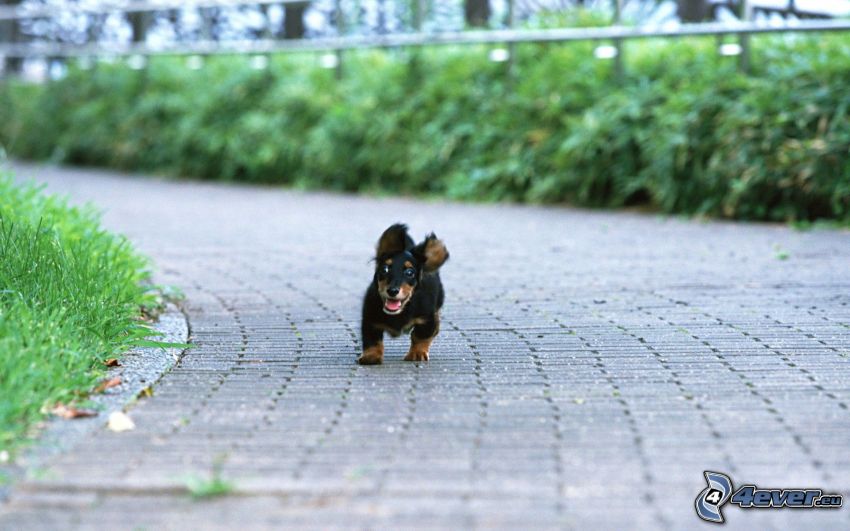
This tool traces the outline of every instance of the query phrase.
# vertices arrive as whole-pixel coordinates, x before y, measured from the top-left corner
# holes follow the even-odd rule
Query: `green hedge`
[[[145,344],[143,338],[152,332],[140,319],[140,307],[156,305],[155,297],[143,284],[148,275],[146,259],[137,254],[126,240],[101,229],[95,213],[89,208],[71,207],[59,198],[43,195],[37,187],[15,185],[10,177],[0,172],[0,450],[14,450],[26,437],[28,429],[57,402],[82,404],[86,392],[105,371],[104,360],[118,355],[135,344]]]
[[[734,58],[719,57],[715,38],[672,41],[649,40],[626,43],[626,79],[613,79],[610,61],[593,59],[593,43],[519,45],[512,78],[505,64],[489,62],[485,47],[352,52],[345,55],[343,80],[320,68],[313,54],[274,56],[268,70],[251,70],[245,57],[212,58],[198,71],[188,70],[179,58],[157,58],[142,72],[104,63],[89,71],[72,71],[67,78],[41,87],[9,83],[0,88],[0,141],[12,155],[204,178],[375,192],[430,194],[462,199],[531,201],[599,206],[648,205],[660,211],[765,220],[850,219],[850,122],[846,115],[850,97],[850,37],[839,35],[754,37],[753,73],[740,75]]]

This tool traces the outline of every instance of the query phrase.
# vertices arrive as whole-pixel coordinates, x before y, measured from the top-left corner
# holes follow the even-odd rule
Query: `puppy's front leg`
[[[381,364],[383,360],[384,349],[383,346],[383,331],[363,321],[362,328],[363,354],[358,358],[358,364],[367,365]]]
[[[430,346],[433,340],[439,332],[439,317],[437,313],[432,318],[421,324],[415,326],[411,334],[411,345],[409,351],[403,360],[407,361],[428,361]]]

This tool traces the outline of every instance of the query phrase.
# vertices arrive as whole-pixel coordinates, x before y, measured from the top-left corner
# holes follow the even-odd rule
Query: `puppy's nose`
[[[398,295],[399,291],[399,289],[397,288],[388,288],[387,290],[387,294],[392,297],[396,297]]]

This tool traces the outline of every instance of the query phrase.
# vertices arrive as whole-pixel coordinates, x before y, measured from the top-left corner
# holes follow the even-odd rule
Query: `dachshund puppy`
[[[383,360],[383,331],[395,337],[412,330],[410,348],[404,359],[408,361],[428,361],[430,344],[439,331],[439,313],[444,301],[444,293],[438,270],[450,257],[446,247],[432,232],[417,246],[408,234],[406,225],[398,223],[391,226],[382,234],[377,245],[375,273],[364,297],[362,313],[362,334],[363,352],[357,361],[363,365],[380,364]]]

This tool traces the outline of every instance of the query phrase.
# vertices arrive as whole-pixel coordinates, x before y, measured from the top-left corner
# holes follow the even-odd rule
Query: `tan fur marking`
[[[387,325],[377,323],[372,325],[379,329],[390,334],[393,337],[399,337],[402,333],[406,333],[410,331],[414,326],[428,322],[423,318],[414,318],[402,326],[401,330],[393,328]]]
[[[403,305],[405,305],[409,302],[415,287],[405,283],[400,286],[399,293],[396,298],[403,300]],[[387,291],[390,283],[386,280],[379,280],[377,284],[379,294],[384,301],[389,298]]]
[[[404,264],[405,267],[408,268],[412,268],[413,266],[412,262],[408,261],[405,261]]]
[[[448,258],[449,254],[445,245],[440,239],[433,239],[427,241],[424,251],[425,257],[426,258],[424,266],[426,271],[433,272],[443,265]]]
[[[362,365],[373,365],[382,363],[384,351],[383,342],[380,342],[374,346],[367,348],[359,358],[358,363]]]
[[[393,337],[399,337],[402,333],[407,332],[416,325],[423,324],[428,321],[424,318],[420,317],[417,317],[412,319],[406,323],[402,326],[401,330],[393,328],[387,325],[380,323],[376,323],[372,326],[388,333]]]
[[[376,323],[372,326],[390,334],[391,336],[396,337],[400,336],[401,332],[398,330],[386,325],[380,323]]]
[[[409,322],[405,325],[405,329],[419,324],[423,324],[427,322],[427,319],[421,317],[417,317],[415,318],[414,318]]]
[[[423,340],[412,337],[412,342],[409,351],[403,360],[408,361],[428,361],[429,357],[429,352],[430,346],[433,340],[433,337]]]
[[[413,291],[413,286],[405,283],[399,287],[399,295],[402,299],[406,300],[412,295]]]
[[[387,265],[391,265],[393,261],[392,260],[391,258],[387,258],[384,263]]]
[[[417,338],[414,333],[411,336],[411,345],[409,351],[405,357],[405,361],[428,361],[430,347],[434,339],[439,332],[440,317],[438,312],[434,316],[436,326],[431,337],[424,339]],[[411,321],[416,324],[423,324],[428,321],[423,318],[416,318]]]

